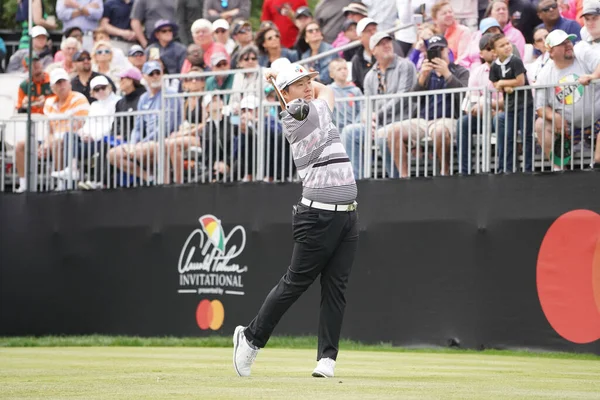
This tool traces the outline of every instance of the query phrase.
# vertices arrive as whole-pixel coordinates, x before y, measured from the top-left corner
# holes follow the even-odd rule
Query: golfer
[[[291,262],[285,274],[267,296],[257,315],[247,327],[237,326],[233,337],[234,347],[233,362],[236,373],[240,376],[249,376],[259,349],[265,347],[273,331],[283,315],[296,300],[309,288],[316,278],[320,276],[321,295],[318,337],[317,365],[311,376],[316,377],[333,377],[338,350],[341,327],[346,304],[345,293],[358,242],[358,221],[356,197],[357,190],[351,163],[341,142],[338,130],[332,121],[332,112],[334,105],[334,95],[332,89],[311,80],[319,73],[310,71],[297,64],[289,64],[279,72],[271,71],[264,74],[267,80],[274,78],[284,110],[281,114],[285,135],[290,144],[297,170],[303,184],[302,198],[293,208],[293,229],[294,245]]]

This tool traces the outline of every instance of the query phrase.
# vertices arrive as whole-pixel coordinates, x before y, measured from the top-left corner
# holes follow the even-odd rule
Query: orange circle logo
[[[548,230],[541,245],[537,262],[537,290],[542,309],[548,321],[554,330],[565,339],[578,344],[590,343],[600,338],[600,214],[587,210],[574,210],[559,217]]]
[[[218,300],[210,301],[204,298],[198,305],[196,312],[196,320],[199,327],[203,330],[211,329],[212,330],[216,330],[220,329],[224,321],[224,308],[222,303]]]

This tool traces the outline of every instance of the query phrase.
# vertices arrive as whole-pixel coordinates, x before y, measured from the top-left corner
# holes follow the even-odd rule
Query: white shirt
[[[115,109],[116,103],[122,98],[112,93],[106,98],[107,99],[94,101],[90,106],[87,120],[82,130],[81,134],[84,136],[91,136],[95,142],[103,139],[103,137],[111,134],[112,125],[114,120]]]

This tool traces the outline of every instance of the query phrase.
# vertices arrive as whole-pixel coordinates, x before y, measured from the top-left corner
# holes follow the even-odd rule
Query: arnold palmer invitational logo
[[[179,279],[179,286],[178,293],[224,295],[244,295],[243,274],[248,271],[248,266],[242,266],[232,261],[244,251],[246,243],[246,231],[240,224],[236,226],[226,235],[219,220],[213,215],[205,215],[199,218],[200,228],[193,230],[185,242],[180,253],[178,265]]]

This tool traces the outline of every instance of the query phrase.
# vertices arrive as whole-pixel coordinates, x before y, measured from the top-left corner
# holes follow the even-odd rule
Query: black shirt
[[[510,0],[509,5],[509,17],[512,25],[522,33],[527,43],[533,44],[533,34],[535,27],[543,22],[539,19],[535,6],[528,1],[516,0]]]
[[[491,82],[497,82],[500,80],[509,80],[516,79],[519,75],[523,74],[525,79],[525,86],[529,85],[525,68],[521,59],[511,55],[505,62],[501,63],[498,59],[492,63],[490,70],[489,78]],[[525,100],[527,100],[527,108],[533,107],[533,98],[530,90],[520,90],[510,94],[504,93],[505,109],[507,112],[511,112],[523,111],[525,104]],[[517,92],[519,97],[517,107],[515,107],[515,97]]]
[[[359,46],[356,51],[356,52],[351,61],[352,63],[352,78],[354,83],[360,90],[364,92],[363,84],[365,76],[375,63],[375,59],[371,56],[371,61],[366,61],[363,56],[364,48],[363,46]]]
[[[136,111],[140,96],[147,91],[144,86],[139,87],[131,93],[124,96],[115,104],[115,113]],[[131,131],[133,130],[135,119],[135,115],[130,115],[128,116],[122,116],[115,118],[113,132],[116,132],[117,135],[121,135],[125,140],[129,140]]]
[[[130,18],[131,10],[133,5],[133,1],[131,1],[127,4],[122,0],[109,0],[104,3],[103,18],[108,18],[110,24],[120,29],[127,30],[131,30],[130,25]]]
[[[78,76],[72,79],[71,83],[72,85],[72,90],[81,93],[85,95],[88,100],[90,104],[97,100],[91,96],[89,84],[92,79],[98,76],[105,76],[110,84],[114,93],[117,91],[115,84],[113,82],[108,76],[92,71],[91,75],[88,81],[85,85],[83,84]]]

